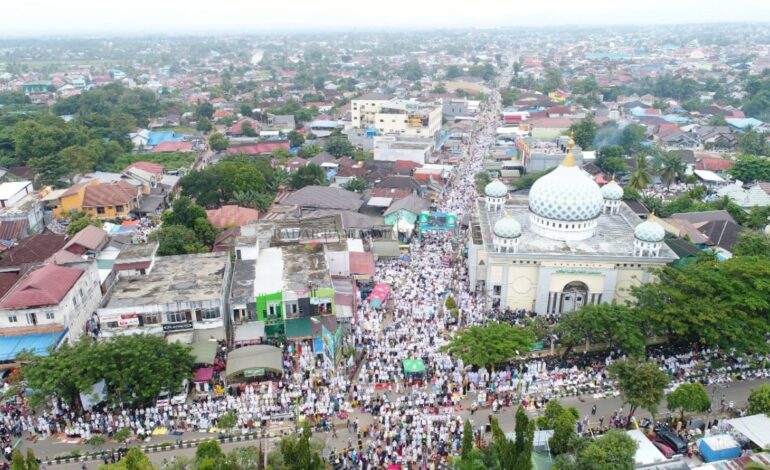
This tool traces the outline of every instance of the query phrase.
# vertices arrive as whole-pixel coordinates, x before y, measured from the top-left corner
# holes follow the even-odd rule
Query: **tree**
[[[89,148],[79,145],[75,145],[63,149],[59,154],[59,158],[63,160],[71,171],[82,175],[93,171],[96,163],[96,155],[91,152]]]
[[[210,246],[215,240],[218,230],[211,224],[203,207],[192,203],[191,199],[182,195],[174,202],[172,211],[168,211],[163,214],[162,219],[164,225],[176,225],[185,227],[193,231],[198,242],[204,246]]]
[[[279,467],[284,470],[319,470],[323,469],[323,462],[319,453],[311,448],[310,442],[310,438],[312,434],[309,424],[306,422],[303,427],[300,436],[292,435],[282,438],[278,447],[282,463]]]
[[[346,190],[355,192],[360,193],[364,192],[368,187],[368,183],[364,178],[356,177],[343,186]]]
[[[70,236],[74,235],[87,226],[92,225],[100,228],[104,225],[101,220],[91,217],[86,212],[83,211],[74,213],[70,217],[67,227],[67,234]]]
[[[155,470],[148,456],[138,447],[131,447],[121,460],[113,464],[99,466],[100,470]]]
[[[748,414],[752,415],[755,414],[765,414],[770,415],[770,384],[763,384],[751,391],[748,400]]]
[[[709,118],[708,125],[711,126],[727,126],[728,124],[725,117],[722,115],[714,115]]]
[[[417,60],[413,59],[408,62],[401,68],[400,75],[407,80],[411,81],[415,81],[419,80],[422,76],[422,70],[420,65]]]
[[[10,470],[39,470],[39,465],[33,450],[30,448],[27,449],[26,457],[22,453],[19,448],[12,450]]]
[[[487,171],[481,171],[475,175],[475,185],[476,189],[479,194],[483,194],[485,188],[491,181],[491,177]]]
[[[597,132],[597,127],[592,114],[588,114],[585,118],[574,124],[570,128],[574,135],[574,139],[578,146],[579,146],[584,150],[589,150],[593,147],[593,142]]]
[[[204,253],[208,251],[205,245],[201,243],[193,230],[181,225],[163,224],[157,232],[159,247],[157,253],[160,256],[172,256],[186,254]]]
[[[353,145],[349,142],[347,138],[343,136],[337,136],[335,137],[331,137],[326,141],[325,146],[325,150],[334,156],[338,158],[346,155],[350,155],[353,153],[354,149]]]
[[[113,439],[117,442],[123,444],[131,438],[133,434],[130,428],[121,428],[113,434]]]
[[[632,356],[643,356],[646,344],[645,327],[645,319],[639,312],[627,306],[603,303],[586,305],[575,311],[563,314],[557,326],[556,330],[562,344],[567,346],[567,354],[573,347],[585,342],[598,343],[604,343],[611,348],[617,348]]]
[[[237,419],[235,415],[232,411],[228,411],[228,412],[221,416],[218,421],[218,428],[225,430],[228,434],[232,428],[237,424]]]
[[[209,101],[204,101],[197,104],[195,113],[199,116],[204,117],[207,119],[211,119],[215,111],[214,107]]]
[[[770,261],[766,258],[750,256],[737,256],[722,262],[705,256],[682,267],[666,266],[654,272],[655,281],[630,288],[637,306],[644,318],[660,332],[676,340],[729,349],[734,348],[742,352],[759,352],[767,350],[765,333],[770,330],[770,320],[767,313],[770,308],[770,287],[767,282],[770,277]]]
[[[747,183],[751,183],[757,181],[770,181],[770,159],[759,157],[752,155],[743,155],[738,158],[730,169],[728,169],[728,174],[737,180]]]
[[[652,181],[652,177],[646,157],[643,155],[637,155],[635,159],[636,167],[631,171],[631,175],[629,179],[629,186],[638,190],[642,190],[648,187]]]
[[[209,138],[209,145],[212,150],[219,152],[226,150],[229,146],[229,142],[227,138],[221,133],[217,132],[210,135]]]
[[[474,448],[473,432],[472,427],[470,421],[466,419],[464,423],[463,430],[462,444],[461,453],[461,458],[464,460],[469,458]]]
[[[749,128],[738,137],[738,149],[741,153],[752,156],[768,156],[770,153],[767,142],[767,137],[765,133],[759,132],[751,128]]]
[[[457,65],[450,65],[447,69],[445,75],[446,78],[450,80],[458,77],[462,75],[462,71],[460,69]]]
[[[196,125],[196,130],[200,132],[207,133],[211,131],[213,127],[210,120],[208,118],[204,117],[200,117],[197,122]]]
[[[732,251],[733,255],[738,256],[755,256],[764,257],[770,259],[770,235],[758,232],[746,230],[739,234],[740,240],[733,246]],[[766,225],[768,222],[765,218]]]
[[[554,68],[546,69],[544,81],[540,89],[545,93],[549,93],[563,86],[563,78],[560,70]]]
[[[45,357],[33,356],[22,368],[22,375],[34,392],[30,397],[36,404],[55,395],[71,405],[76,404],[81,392],[90,392],[95,383],[105,380],[106,401],[113,404],[147,404],[155,401],[161,389],[176,390],[185,378],[189,378],[194,360],[187,345],[169,343],[162,337],[146,335],[128,335],[113,337],[95,344],[86,339],[62,347]]]
[[[579,418],[579,414],[577,409],[573,407],[564,408],[558,400],[552,399],[547,403],[544,415],[538,418],[538,427],[541,429],[554,430],[554,434],[549,443],[549,449],[557,455],[573,450],[577,438],[576,429],[576,423]]]
[[[636,467],[634,457],[638,446],[635,440],[627,434],[618,430],[610,430],[610,431],[596,439],[579,452],[576,458],[575,465],[575,470],[632,470]],[[563,470],[561,466],[557,466],[557,470]]]
[[[250,122],[243,122],[241,126],[242,134],[245,137],[249,137],[253,138],[258,136],[256,131]]]
[[[684,416],[685,412],[694,412],[705,413],[710,409],[711,405],[706,389],[700,382],[686,383],[681,384],[673,391],[666,396],[667,400],[667,408],[672,411],[680,411],[680,420],[684,423]]]
[[[211,439],[198,444],[195,454],[195,459],[197,463],[200,463],[209,460],[217,461],[224,458],[224,453],[216,440]]]
[[[680,156],[672,153],[666,153],[662,159],[662,166],[660,176],[668,188],[675,181],[684,177],[686,170],[686,165]]]
[[[645,126],[634,124],[630,124],[622,129],[620,140],[620,144],[628,154],[633,154],[638,152],[643,149],[642,142],[645,140],[646,130]]]
[[[309,164],[299,168],[297,171],[292,174],[291,181],[292,188],[296,190],[311,185],[326,185],[328,182],[325,173],[321,167],[310,162]]]
[[[45,185],[57,185],[63,177],[67,175],[69,171],[64,160],[57,155],[54,154],[43,157],[34,157],[30,159],[28,165],[36,175],[36,178],[39,183]]]
[[[307,145],[300,148],[298,152],[298,155],[303,158],[311,158],[320,153],[323,149],[319,145],[313,144],[311,145]]]
[[[506,437],[499,425],[497,418],[493,417],[491,421],[492,431],[492,438],[497,455],[499,468],[503,469],[520,470],[532,470],[531,454],[533,446],[534,430],[534,423],[529,420],[522,407],[518,407],[516,414],[516,440],[512,441]]]
[[[627,171],[628,167],[623,157],[625,152],[622,146],[614,145],[606,145],[600,148],[596,163],[605,173],[614,174],[612,175]]]
[[[664,390],[669,381],[668,375],[659,369],[656,363],[643,361],[623,359],[614,363],[608,369],[612,378],[618,382],[618,385],[624,404],[630,404],[629,419],[633,416],[639,406],[645,409],[653,416],[653,420],[664,395]]]
[[[493,367],[511,359],[518,354],[522,354],[529,350],[534,342],[534,335],[528,330],[505,323],[490,322],[487,326],[480,326],[474,325],[455,336],[450,343],[442,348],[454,356],[459,357],[467,364],[482,367],[495,368]]]
[[[288,137],[291,147],[297,148],[302,146],[305,141],[305,137],[301,134],[295,130],[293,130],[288,133]]]

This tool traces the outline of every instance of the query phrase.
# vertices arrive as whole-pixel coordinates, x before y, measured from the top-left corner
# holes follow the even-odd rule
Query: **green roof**
[[[285,320],[285,336],[288,338],[308,338],[312,337],[312,325],[310,317],[302,317],[304,318],[288,319]]]

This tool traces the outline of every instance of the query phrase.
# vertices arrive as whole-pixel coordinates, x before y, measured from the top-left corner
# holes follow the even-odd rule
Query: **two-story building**
[[[72,212],[85,212],[90,216],[102,219],[117,219],[130,217],[133,210],[142,204],[142,192],[141,187],[122,181],[106,184],[101,183],[95,179],[74,185],[60,195],[53,210],[54,216],[60,219],[69,217]]]
[[[5,294],[0,301],[0,336],[3,340],[0,344],[0,361],[13,361],[21,350],[30,349],[37,354],[46,354],[48,348],[58,346],[63,339],[75,342],[85,331],[86,323],[98,306],[101,299],[100,283],[96,263],[90,262],[74,267],[61,266],[50,263],[29,271],[18,280]]]
[[[119,276],[102,307],[97,310],[102,336],[107,337],[123,334],[141,333],[163,335],[172,340],[187,343],[212,339],[222,340],[226,338],[228,304],[231,269],[229,253],[206,253],[201,254],[157,257],[151,265],[151,270],[145,275]]]

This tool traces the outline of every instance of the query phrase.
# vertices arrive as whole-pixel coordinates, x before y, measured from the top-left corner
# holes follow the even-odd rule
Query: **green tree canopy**
[[[350,155],[354,152],[355,148],[349,141],[346,137],[342,136],[335,136],[328,138],[325,144],[325,150],[329,153],[338,158],[346,155]]]
[[[210,135],[209,138],[209,145],[211,149],[218,152],[226,150],[229,146],[229,142],[225,136],[221,133],[217,132]]]
[[[743,155],[738,158],[728,172],[732,177],[745,183],[749,183],[757,181],[770,181],[770,159],[752,155]]]
[[[654,417],[663,398],[665,388],[669,381],[668,375],[659,369],[656,363],[636,360],[621,360],[612,364],[609,368],[610,376],[617,381],[624,404],[630,404],[629,418],[633,416],[638,407],[645,409]]]
[[[629,186],[640,191],[646,188],[651,184],[652,180],[651,170],[650,169],[649,164],[645,156],[640,154],[635,157],[635,168],[632,169],[629,181]]]
[[[574,460],[566,459],[558,459],[554,468],[558,470],[632,470],[636,467],[634,458],[637,447],[636,441],[625,433],[619,430],[612,430],[584,446],[578,453]]]
[[[742,153],[751,156],[770,156],[770,149],[767,142],[767,135],[750,128],[738,136],[738,150]]]
[[[705,413],[710,409],[711,405],[706,389],[700,382],[694,383],[685,383],[681,384],[673,391],[666,395],[667,403],[667,408],[672,411],[679,411],[681,415],[681,421],[684,421],[684,416],[685,412],[692,412]]]
[[[751,391],[748,400],[748,412],[750,415],[757,414],[765,414],[770,415],[770,384],[763,384]]]
[[[592,113],[571,126],[571,130],[574,134],[574,139],[577,145],[579,146],[584,150],[591,150],[593,147],[593,142],[597,132],[597,127]]]
[[[206,207],[216,207],[222,204],[235,201],[235,194],[239,192],[252,191],[263,194],[274,194],[277,188],[274,170],[267,159],[255,159],[243,156],[233,156],[225,159],[218,164],[209,166],[201,170],[192,172],[181,178],[180,183],[182,194],[193,199],[199,204]]]
[[[293,130],[288,133],[288,138],[291,146],[297,148],[303,145],[305,141],[305,137],[301,134],[295,130]]]
[[[639,312],[627,306],[603,303],[586,305],[575,311],[563,314],[557,326],[556,330],[562,344],[570,349],[587,341],[593,343],[605,343],[611,348],[617,348],[630,355],[639,357],[644,355],[646,341],[645,330],[645,320]]]
[[[770,260],[770,235],[750,230],[741,231],[739,241],[733,246],[732,251],[733,255],[738,256],[754,256],[763,257]],[[764,222],[770,224],[767,220]]]
[[[292,174],[291,179],[291,187],[296,190],[311,185],[324,185],[328,184],[326,175],[323,169],[319,166],[310,162],[309,164],[299,168],[299,169]]]
[[[103,226],[103,222],[101,220],[91,217],[85,212],[76,212],[71,215],[67,227],[67,232],[70,236],[74,235],[80,231],[87,226],[92,225],[100,228]]]
[[[36,403],[53,396],[58,396],[68,403],[75,404],[81,392],[90,393],[93,385],[102,380],[106,382],[105,392],[107,401],[114,404],[146,404],[154,402],[161,389],[176,390],[184,379],[190,376],[194,360],[187,346],[168,342],[162,337],[146,335],[128,335],[113,337],[95,344],[88,340],[82,340],[71,345],[67,344],[45,357],[34,356],[22,368],[22,375],[34,391],[32,398]]]
[[[646,133],[646,129],[644,126],[636,124],[629,124],[621,130],[620,144],[624,149],[627,154],[635,154],[643,149],[642,143],[645,139]]]
[[[138,447],[131,447],[122,459],[113,464],[103,465],[98,468],[101,470],[155,470],[148,456]]]
[[[444,349],[454,356],[462,359],[465,364],[470,364],[475,366],[492,368],[514,358],[514,355],[526,353],[534,343],[534,336],[529,330],[504,323],[491,322],[485,327],[475,325],[459,333]]]

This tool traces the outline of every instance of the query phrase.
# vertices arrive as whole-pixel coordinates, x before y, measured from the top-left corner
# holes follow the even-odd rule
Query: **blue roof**
[[[661,118],[665,120],[672,123],[686,123],[690,121],[691,120],[687,117],[674,114],[667,114]]]
[[[166,142],[178,142],[183,140],[184,136],[176,133],[172,131],[167,130],[165,131],[153,131],[149,132],[147,145],[153,147],[161,143]]]
[[[750,126],[753,127],[757,127],[763,124],[763,122],[757,119],[748,117],[750,118],[727,118],[726,121],[731,125],[735,127],[740,129],[744,129]]]
[[[59,343],[62,337],[67,333],[67,329],[58,332],[39,334],[32,334],[0,337],[0,361],[10,361],[15,360],[22,351],[29,351],[39,356],[48,356],[50,347],[56,347]]]

